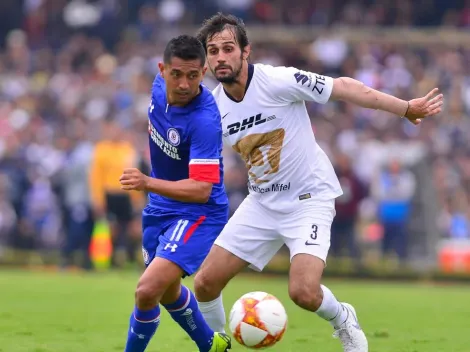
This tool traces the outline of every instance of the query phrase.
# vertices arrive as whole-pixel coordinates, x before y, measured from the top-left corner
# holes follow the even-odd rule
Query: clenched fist
[[[129,191],[133,190],[138,191],[142,191],[146,190],[148,181],[148,176],[144,175],[141,171],[135,168],[129,168],[125,169],[119,180],[121,184],[121,189]]]

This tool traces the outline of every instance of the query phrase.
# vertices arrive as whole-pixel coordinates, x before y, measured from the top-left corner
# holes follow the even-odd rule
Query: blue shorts
[[[164,258],[178,265],[184,272],[186,276],[190,276],[196,272],[209,252],[214,242],[224,227],[228,220],[229,211],[228,206],[219,208],[216,212],[213,211],[204,213],[194,214],[180,214],[173,212],[169,212],[153,211],[146,208],[143,213],[142,226],[143,224],[143,239],[142,250],[145,265],[148,266],[155,257],[159,257]]]

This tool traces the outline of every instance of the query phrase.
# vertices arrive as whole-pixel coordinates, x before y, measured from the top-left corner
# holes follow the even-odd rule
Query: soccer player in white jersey
[[[358,323],[355,310],[350,304],[339,302],[330,290],[320,283],[330,244],[330,229],[335,213],[335,199],[343,193],[329,159],[316,142],[304,102],[311,101],[322,104],[332,100],[342,100],[366,108],[384,110],[418,125],[423,118],[440,113],[443,97],[434,88],[426,97],[405,101],[370,88],[358,81],[347,77],[333,78],[291,67],[276,67],[260,64],[249,64],[250,47],[243,21],[235,17],[218,14],[204,22],[197,36],[206,49],[208,66],[220,84],[212,91],[221,113],[224,141],[242,156],[248,168],[250,193],[242,203],[219,236],[195,278],[195,291],[201,311],[209,324],[215,331],[223,331],[225,322],[221,293],[227,282],[248,266],[260,272],[284,243],[289,248],[291,261],[289,283],[289,295],[296,304],[330,322],[346,352],[363,352],[368,350],[367,338]]]

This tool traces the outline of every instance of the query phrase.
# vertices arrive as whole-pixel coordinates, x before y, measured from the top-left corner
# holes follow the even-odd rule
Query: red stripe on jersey
[[[206,218],[205,216],[200,216],[198,220],[189,228],[184,237],[183,242],[184,243],[186,243],[190,238],[195,231],[202,223]]]
[[[193,163],[192,165],[190,162],[189,169],[189,178],[197,181],[208,182],[215,184],[220,183],[220,177],[219,164],[212,163],[212,164]]]

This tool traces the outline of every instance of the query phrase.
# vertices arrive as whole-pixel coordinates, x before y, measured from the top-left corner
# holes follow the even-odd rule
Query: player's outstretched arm
[[[438,114],[442,111],[443,99],[443,94],[438,94],[438,89],[434,88],[426,96],[408,101],[400,99],[394,96],[373,89],[354,79],[347,77],[340,77],[333,80],[333,87],[330,99],[339,100],[352,103],[361,107],[385,111],[406,118],[411,122],[416,125],[420,123],[422,119]]]
[[[124,169],[123,175],[120,177],[121,189],[129,191],[145,191],[158,194],[162,196],[183,202],[198,203],[206,203],[210,196],[212,189],[212,183],[188,179],[177,181],[169,181],[157,179],[144,175],[140,170],[133,168]]]

